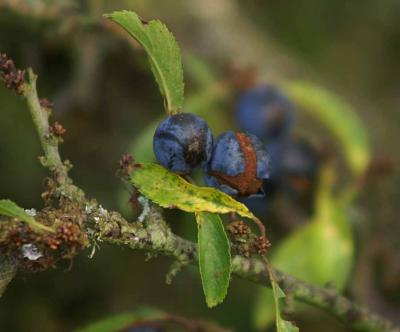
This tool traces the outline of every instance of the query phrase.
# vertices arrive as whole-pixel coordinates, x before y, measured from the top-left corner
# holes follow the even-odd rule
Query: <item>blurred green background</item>
[[[32,66],[39,76],[39,93],[55,103],[54,117],[67,128],[61,155],[74,164],[71,174],[75,182],[107,208],[123,211],[127,217],[131,217],[122,184],[114,175],[121,154],[128,152],[143,129],[163,113],[163,104],[143,51],[137,44],[130,42],[122,31],[102,20],[101,14],[121,9],[134,10],[146,19],[160,18],[174,34],[184,54],[185,87],[187,102],[201,103],[196,98],[211,73],[219,83],[226,79],[228,63],[243,68],[254,66],[262,82],[279,82],[284,79],[309,81],[326,88],[352,105],[365,126],[371,147],[372,159],[388,156],[396,162],[400,157],[398,145],[400,130],[400,2],[395,0],[325,1],[321,0],[295,1],[171,0],[165,1],[145,0],[88,1],[0,0],[0,50],[13,58],[19,67]],[[234,278],[226,302],[214,309],[206,309],[197,269],[187,268],[176,277],[171,285],[165,285],[165,276],[172,261],[161,256],[145,263],[145,255],[122,248],[102,246],[90,260],[88,251],[76,258],[70,268],[69,261],[55,270],[33,275],[18,274],[0,301],[0,331],[68,331],[110,314],[131,311],[143,305],[150,305],[181,315],[212,320],[237,331],[253,331],[254,304],[259,288],[252,283]],[[399,208],[400,180],[398,171],[369,185],[349,208],[349,219],[354,233],[355,261],[345,295],[400,323],[400,244]],[[40,208],[45,172],[36,159],[42,152],[24,102],[0,85],[0,198],[10,198],[26,208]],[[217,134],[231,122],[235,94],[229,93],[206,103],[202,113]],[[347,331],[345,326],[326,313],[314,309],[293,317],[302,331]],[[313,141],[324,142],[330,139],[318,122],[301,113],[298,131],[307,133]],[[194,220],[176,213],[167,213],[172,225],[178,233],[193,238]],[[269,225],[274,245],[296,230],[303,221],[287,227]],[[342,163],[337,162],[338,184],[346,182],[349,177]],[[197,68],[192,57],[207,69]],[[340,147],[333,152],[340,157]]]

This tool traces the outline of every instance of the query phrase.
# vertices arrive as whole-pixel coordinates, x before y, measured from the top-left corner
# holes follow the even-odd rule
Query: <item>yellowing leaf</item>
[[[226,296],[230,280],[231,268],[231,264],[230,245],[221,220],[219,215],[205,212],[196,213],[196,219],[198,226],[198,239],[199,261],[199,265],[203,288],[208,307],[213,307],[222,302]]]
[[[20,207],[13,202],[9,200],[0,200],[0,215],[2,215],[17,219],[25,222],[34,228],[41,231],[54,232],[52,228],[42,224],[38,222],[31,216],[26,213],[24,209]]]
[[[122,27],[134,38],[140,43],[147,53],[153,74],[160,89],[162,95],[165,99],[166,110],[171,114],[178,112],[182,108],[184,96],[184,92],[183,73],[181,56],[179,47],[174,37],[164,24],[157,20],[152,20],[148,22],[144,22],[136,13],[123,10],[104,15]]]
[[[157,164],[150,163],[143,164],[132,172],[131,177],[131,181],[144,196],[165,208],[177,208],[184,211],[191,212],[209,212],[222,214],[226,213],[235,212],[244,217],[254,219],[254,217],[247,207],[237,201],[228,195],[218,190],[208,187],[198,187],[188,182],[178,175]]]

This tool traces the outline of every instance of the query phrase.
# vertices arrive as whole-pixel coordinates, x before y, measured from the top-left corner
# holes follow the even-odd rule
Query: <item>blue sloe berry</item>
[[[250,134],[236,133],[229,131],[222,134],[216,139],[211,160],[208,166],[207,173],[205,177],[205,181],[207,185],[217,188],[231,195],[244,196],[260,193],[263,180],[269,178],[269,158],[264,146],[256,136]]]
[[[280,90],[272,86],[266,85],[254,87],[242,93],[239,97],[237,105],[237,112],[236,112],[238,123],[242,130],[257,136],[263,140],[277,139],[285,136],[293,126],[294,118],[294,107],[288,99]]]
[[[304,139],[290,137],[279,143],[272,143],[272,146],[268,146],[268,151],[271,152],[271,177],[270,181],[276,185],[278,190],[297,205],[305,210],[311,212],[313,204],[318,174],[321,165],[321,161],[316,150],[309,142]]]
[[[313,211],[316,184],[321,162],[317,152],[313,146],[307,141],[299,138],[287,137],[286,139],[273,141],[267,145],[267,150],[270,157],[270,175],[269,179],[263,181],[263,187],[264,197],[258,195],[241,198],[240,201],[244,204],[257,216],[262,218],[272,212],[272,203],[275,197],[279,196],[293,203],[295,207],[299,208],[310,215]]]
[[[171,116],[160,123],[155,132],[153,140],[153,148],[156,158],[161,165],[175,172],[185,174],[189,173],[197,167],[204,167],[209,161],[211,157],[213,140],[211,132],[206,122],[196,115],[188,113],[180,113]]]
[[[291,138],[291,137],[281,142],[275,142],[268,145],[268,152],[271,153],[271,169],[272,179],[295,177],[299,178],[303,178],[311,181],[315,179],[320,165],[319,157],[314,147],[309,142],[304,139],[298,138]]]

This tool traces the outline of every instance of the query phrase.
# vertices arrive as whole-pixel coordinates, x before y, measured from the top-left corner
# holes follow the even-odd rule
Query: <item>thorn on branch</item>
[[[25,70],[21,70],[16,68],[13,60],[8,57],[5,53],[0,53],[0,78],[5,84],[6,88],[11,90],[20,95],[23,93],[23,86],[25,82]]]

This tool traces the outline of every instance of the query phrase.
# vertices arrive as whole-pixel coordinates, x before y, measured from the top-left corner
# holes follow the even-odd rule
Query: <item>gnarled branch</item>
[[[120,245],[173,257],[179,261],[196,264],[198,257],[196,244],[174,234],[163,219],[161,208],[150,204],[150,210],[144,221],[128,222],[117,212],[107,211],[94,200],[87,199],[81,189],[74,185],[68,174],[68,164],[62,161],[58,149],[59,139],[49,123],[50,108],[40,102],[36,87],[36,75],[29,69],[27,79],[23,82],[21,87],[22,95],[26,100],[44,151],[43,165],[49,169],[55,182],[52,194],[58,201],[59,206],[53,209],[57,210],[70,204],[79,211],[79,223],[90,239],[97,244],[101,242]],[[355,304],[332,289],[326,289],[311,285],[279,271],[275,271],[277,281],[285,291],[298,300],[326,310],[346,322],[348,326],[358,331],[384,331],[391,332],[400,331],[384,318],[368,311],[367,309]],[[238,276],[263,285],[267,286],[267,275],[263,264],[260,260],[234,256],[233,261],[233,273]],[[15,273],[15,266],[12,265],[8,275],[10,281]],[[5,266],[4,256],[1,261],[0,273]],[[1,286],[0,293],[6,288]]]

